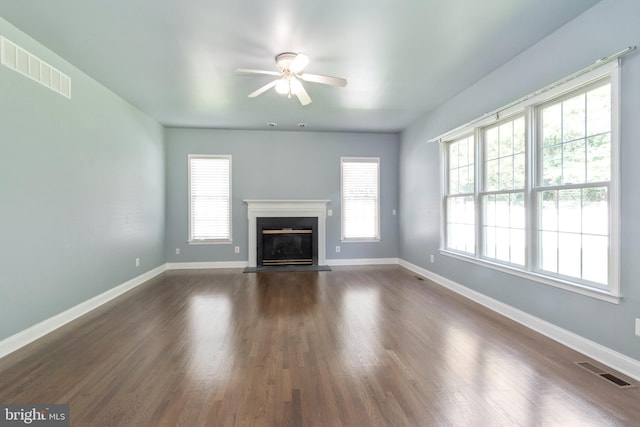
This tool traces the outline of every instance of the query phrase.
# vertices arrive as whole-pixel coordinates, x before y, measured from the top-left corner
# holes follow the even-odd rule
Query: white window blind
[[[190,206],[190,242],[231,242],[231,156],[189,155],[189,164]]]
[[[342,240],[367,241],[376,241],[380,239],[379,228],[379,158],[341,158],[342,193]]]

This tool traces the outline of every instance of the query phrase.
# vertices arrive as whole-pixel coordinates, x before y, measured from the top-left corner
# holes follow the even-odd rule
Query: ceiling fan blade
[[[343,87],[347,85],[347,80],[342,78],[335,77],[322,75],[310,74],[302,74],[300,77],[302,80],[312,82],[330,85],[336,86]]]
[[[265,92],[276,85],[276,84],[281,80],[277,79],[261,87],[255,91],[248,95],[248,97],[252,98],[257,96]]]
[[[309,62],[309,57],[306,55],[301,53],[296,55],[295,59],[293,60],[289,66],[289,70],[294,73],[298,73],[302,71],[308,64]]]
[[[263,70],[251,69],[241,68],[237,68],[235,71],[238,73],[260,74],[263,74],[276,76],[280,76],[280,73],[278,72]]]
[[[300,84],[295,94],[300,102],[303,106],[310,104],[312,101],[309,95],[301,84]]]

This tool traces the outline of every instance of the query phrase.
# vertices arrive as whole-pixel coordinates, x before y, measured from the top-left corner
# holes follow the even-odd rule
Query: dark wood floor
[[[0,403],[70,403],[72,426],[304,426],[495,426],[567,426],[640,425],[640,389],[621,389],[574,364],[590,359],[448,291],[397,266],[337,267],[331,272],[266,273],[244,274],[240,270],[170,271],[0,361]]]

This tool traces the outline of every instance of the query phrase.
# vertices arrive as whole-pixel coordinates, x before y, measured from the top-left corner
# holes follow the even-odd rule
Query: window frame
[[[620,184],[619,180],[620,108],[620,67],[616,60],[543,92],[524,98],[520,103],[510,106],[497,114],[485,117],[465,127],[461,127],[441,140],[440,149],[441,179],[441,201],[440,253],[452,257],[545,284],[613,303],[619,303],[622,296],[620,286]],[[541,185],[541,149],[538,145],[537,137],[540,133],[541,122],[538,115],[543,106],[586,92],[607,79],[611,88],[611,160],[610,179],[606,184],[609,190],[608,208],[609,212],[608,242],[609,270],[607,286],[554,274],[541,270],[538,258],[539,246],[536,234],[538,226],[538,205],[535,197],[547,188],[558,188]],[[524,115],[525,123],[525,263],[523,267],[484,256],[483,226],[484,196],[495,192],[485,190],[485,150],[483,135],[486,129],[519,117]],[[475,135],[475,211],[476,217],[475,232],[476,248],[475,255],[447,248],[447,219],[446,202],[448,187],[448,153],[447,144],[471,133]],[[586,182],[577,186],[585,188],[596,184]]]
[[[232,222],[233,218],[232,207],[232,202],[233,198],[232,193],[232,155],[198,154],[189,154],[188,157],[188,238],[187,243],[191,245],[225,244],[229,244],[233,243],[233,226]],[[229,169],[228,174],[229,190],[228,205],[229,217],[228,221],[229,225],[228,234],[228,238],[214,239],[194,239],[193,232],[192,180],[192,159],[224,159],[228,160]]]
[[[340,173],[341,213],[341,242],[347,243],[356,242],[378,242],[381,240],[380,225],[380,157],[340,157]],[[345,163],[375,163],[376,167],[376,207],[375,230],[375,236],[371,237],[345,237],[345,220],[346,222],[345,208],[344,173]]]

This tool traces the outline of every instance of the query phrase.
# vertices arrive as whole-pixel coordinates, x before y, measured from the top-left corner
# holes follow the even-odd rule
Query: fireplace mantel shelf
[[[243,201],[248,205],[248,218],[249,222],[248,229],[248,263],[249,267],[257,267],[257,217],[303,217],[305,216],[318,218],[318,264],[321,266],[325,265],[326,245],[326,229],[325,225],[326,219],[326,206],[331,200],[280,199],[247,199]]]

